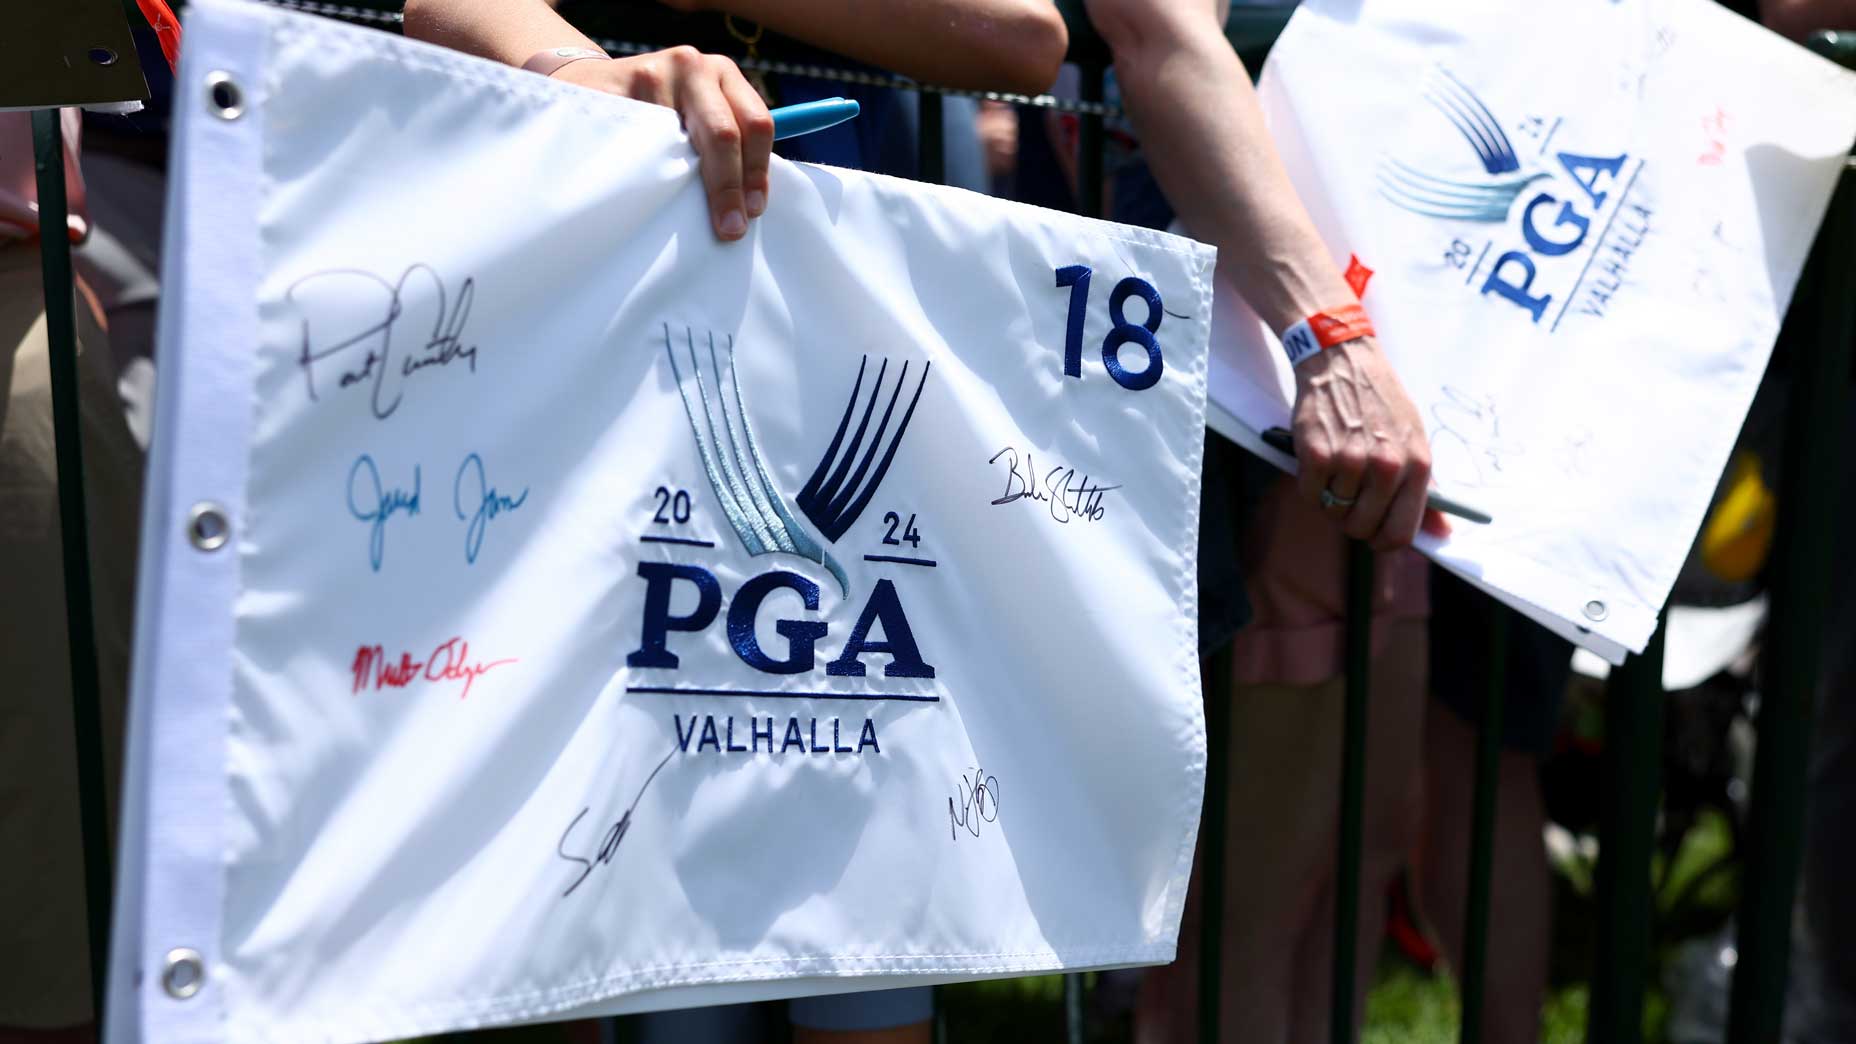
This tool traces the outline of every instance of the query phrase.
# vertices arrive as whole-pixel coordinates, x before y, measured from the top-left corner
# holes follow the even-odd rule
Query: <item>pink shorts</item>
[[[1255,615],[1234,641],[1235,681],[1238,685],[1261,684],[1316,685],[1344,672],[1347,552],[1345,536],[1319,508],[1300,497],[1293,478],[1284,475],[1270,483],[1240,544],[1246,587]],[[1428,617],[1428,565],[1420,553],[1409,549],[1375,555],[1372,653],[1376,659],[1383,651],[1394,623]]]

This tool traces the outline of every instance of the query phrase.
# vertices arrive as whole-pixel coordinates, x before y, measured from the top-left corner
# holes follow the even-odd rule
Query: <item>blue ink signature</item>
[[[499,514],[516,510],[524,504],[529,491],[526,487],[514,498],[502,494],[492,485],[488,484],[482,459],[474,451],[464,458],[454,480],[454,509],[459,520],[469,519],[465,540],[466,561],[474,564],[483,541],[488,522]],[[466,474],[472,472],[475,476],[475,492],[466,498]],[[467,515],[464,509],[467,503],[474,508],[474,514]]]
[[[414,484],[410,493],[401,488],[384,488],[378,468],[371,455],[363,454],[356,460],[349,473],[347,488],[347,503],[353,517],[358,520],[371,523],[369,558],[373,571],[380,571],[384,552],[384,532],[386,523],[395,513],[402,512],[408,515],[417,515],[420,509],[421,479],[419,468],[415,466]],[[361,491],[365,499],[357,502],[357,480],[364,470],[368,473]]]
[[[1447,472],[1451,480],[1468,487],[1481,488],[1504,478],[1506,458],[1525,454],[1524,448],[1504,434],[1502,421],[1491,397],[1444,386],[1441,390],[1446,400],[1431,404],[1436,429],[1432,437],[1434,471]],[[1445,443],[1454,440],[1457,450],[1448,450]],[[1461,462],[1467,469],[1454,466]]]
[[[464,329],[474,298],[474,277],[466,277],[452,301],[441,278],[429,265],[414,263],[393,284],[367,271],[348,269],[319,272],[295,281],[285,293],[286,300],[296,303],[299,292],[312,283],[344,285],[356,281],[384,292],[384,316],[380,321],[330,343],[312,345],[310,318],[303,317],[301,346],[297,357],[311,401],[319,401],[314,376],[314,364],[359,346],[366,346],[355,368],[341,370],[337,386],[344,389],[360,383],[372,383],[370,402],[374,417],[383,419],[395,412],[404,394],[399,386],[419,370],[463,360],[474,374],[478,348],[463,341]],[[395,325],[407,308],[408,284],[417,274],[427,280],[436,305],[429,336],[402,358],[394,359],[392,337]],[[397,368],[399,378],[389,402],[385,400],[389,368]]]

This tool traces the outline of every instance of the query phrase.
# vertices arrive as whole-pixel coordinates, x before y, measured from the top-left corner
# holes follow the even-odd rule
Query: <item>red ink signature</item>
[[[437,646],[425,661],[416,660],[403,651],[397,661],[389,660],[380,644],[359,646],[351,668],[354,680],[352,691],[357,694],[371,687],[375,692],[388,687],[403,688],[420,679],[431,681],[463,681],[460,699],[467,698],[472,684],[479,677],[498,667],[519,662],[513,658],[473,664],[469,661],[469,643],[460,637],[453,637]]]
[[[1375,273],[1359,261],[1357,255],[1350,255],[1349,264],[1345,275],[1345,279],[1357,298],[1363,296],[1368,282]]]
[[[1708,139],[1708,150],[1699,156],[1697,162],[1701,165],[1718,166],[1723,162],[1726,152],[1725,140],[1729,118],[1722,108],[1717,105],[1714,116],[1702,118],[1702,127]]]

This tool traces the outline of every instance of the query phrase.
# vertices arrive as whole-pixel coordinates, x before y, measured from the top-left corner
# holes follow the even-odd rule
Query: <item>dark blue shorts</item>
[[[1502,748],[1543,755],[1549,752],[1558,727],[1571,671],[1572,645],[1442,568],[1431,568],[1430,668],[1432,694],[1462,720],[1479,726],[1487,699],[1489,671],[1488,624],[1493,613],[1505,614],[1508,619],[1505,666],[1506,699],[1502,711]]]

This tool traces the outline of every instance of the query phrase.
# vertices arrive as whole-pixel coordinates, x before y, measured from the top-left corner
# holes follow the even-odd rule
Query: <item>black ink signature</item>
[[[988,460],[989,465],[1006,457],[1008,468],[1004,493],[990,502],[996,506],[1024,499],[1048,503],[1051,517],[1064,525],[1075,519],[1098,521],[1104,517],[1103,493],[1122,488],[1118,485],[1092,485],[1087,474],[1078,479],[1075,469],[1059,465],[1048,470],[1043,477],[1043,488],[1040,490],[1031,453],[1025,453],[1021,472],[1019,451],[1007,446]]]
[[[948,800],[951,836],[957,841],[960,829],[965,829],[974,837],[979,837],[980,822],[996,822],[999,811],[999,781],[976,767],[970,777],[963,775],[957,782],[959,804],[956,808],[956,798],[951,796]]]
[[[1440,463],[1455,455],[1443,452],[1447,443],[1453,441],[1463,454],[1471,474],[1452,474],[1447,477],[1462,485],[1480,487],[1492,480],[1489,472],[1502,473],[1504,456],[1519,453],[1521,449],[1504,438],[1499,417],[1492,399],[1445,386],[1441,390],[1447,401],[1433,403],[1431,410],[1436,426],[1431,438],[1434,455],[1441,458]],[[1438,471],[1455,471],[1446,467]]]
[[[1475,488],[1499,486],[1519,473],[1514,462],[1532,463],[1535,471],[1551,467],[1570,480],[1584,477],[1593,437],[1589,429],[1563,427],[1543,441],[1518,442],[1504,427],[1493,398],[1444,385],[1441,390],[1447,401],[1433,403],[1431,412],[1436,424],[1431,437],[1434,459],[1433,472],[1454,483]]]
[[[478,348],[463,342],[464,327],[474,299],[474,277],[465,278],[453,303],[449,300],[444,282],[430,266],[415,262],[393,284],[369,272],[344,268],[316,273],[295,281],[285,293],[286,300],[297,303],[298,294],[309,284],[325,285],[334,280],[359,281],[370,289],[377,286],[384,294],[384,317],[378,323],[318,344],[318,338],[327,334],[326,325],[313,336],[309,317],[302,319],[302,339],[298,359],[311,401],[319,401],[315,379],[315,363],[360,347],[358,365],[340,370],[338,388],[371,382],[371,408],[376,418],[386,418],[396,410],[403,396],[403,381],[422,369],[465,360],[474,374]],[[395,324],[410,305],[408,284],[417,275],[428,281],[437,301],[429,336],[403,357],[395,359],[393,340]],[[388,370],[397,369],[399,378],[389,390]],[[344,361],[345,366],[357,361],[352,353]]]
[[[467,563],[474,563],[480,549],[488,522],[501,513],[516,510],[524,504],[529,491],[525,486],[520,494],[512,498],[499,493],[495,487],[487,483],[483,462],[477,453],[473,452],[465,457],[454,479],[454,509],[459,520],[468,519],[465,541]],[[472,472],[475,476],[475,486],[471,497],[465,499],[466,475]],[[467,503],[473,507],[474,513],[467,516],[464,509]]]
[[[355,462],[348,476],[347,502],[353,518],[365,522],[371,522],[369,560],[374,571],[380,571],[384,553],[384,528],[389,518],[398,511],[412,516],[420,513],[421,479],[419,468],[415,465],[414,484],[410,493],[400,488],[384,488],[378,468],[371,456],[363,453]],[[357,502],[357,479],[361,480],[361,499]]]
[[[633,813],[646,790],[676,752],[676,748],[672,748],[647,777],[625,812],[608,828],[598,849],[591,859],[568,854],[564,849],[569,836],[580,821],[590,813],[590,807],[582,809],[568,825],[557,844],[556,854],[562,860],[582,865],[580,873],[562,894],[562,899],[571,894],[597,867],[609,864],[615,856],[620,844],[629,830]]]

